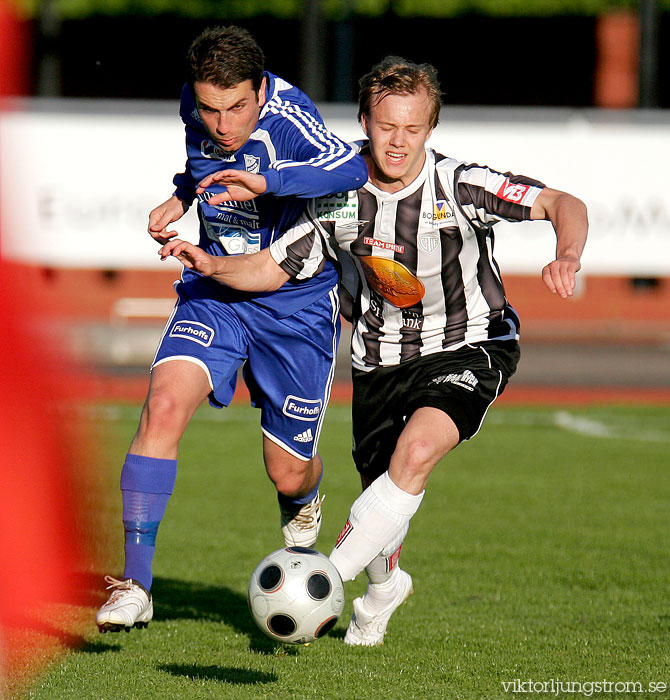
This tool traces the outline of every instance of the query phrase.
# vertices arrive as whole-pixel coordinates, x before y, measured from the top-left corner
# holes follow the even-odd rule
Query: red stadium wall
[[[536,342],[553,342],[557,340],[588,342],[610,341],[615,342],[652,342],[670,338],[670,277],[638,281],[625,277],[582,277],[580,290],[575,298],[567,302],[548,294],[539,276],[504,276],[508,298],[521,315],[524,338]],[[88,269],[72,270],[22,266],[21,284],[37,293],[44,312],[65,320],[103,320],[113,318],[114,303],[120,298],[173,298],[172,282],[179,277],[174,269],[163,271],[122,270],[108,271]]]
[[[501,402],[530,403],[585,403],[635,401],[670,403],[670,378],[664,353],[670,341],[670,278],[644,279],[635,280],[627,277],[583,277],[576,298],[566,302],[547,292],[539,276],[507,276],[505,280],[508,297],[522,317],[523,368],[534,367],[534,372],[519,372],[501,398]],[[112,338],[127,335],[127,346],[136,351],[135,333],[142,331],[146,346],[140,361],[120,372],[109,366],[102,368],[93,364],[81,367],[78,375],[70,379],[70,391],[74,397],[109,400],[143,400],[148,383],[147,366],[174,298],[172,283],[178,276],[176,271],[102,270],[74,270],[23,267],[20,282],[39,294],[43,310],[51,325],[60,326],[64,333],[86,324],[107,330]],[[341,343],[333,400],[348,400],[350,396],[345,343]],[[146,299],[158,301],[156,314],[118,316],[118,300],[142,301]],[[245,399],[244,386],[239,383],[237,399]],[[620,370],[622,366],[628,368],[624,377]]]

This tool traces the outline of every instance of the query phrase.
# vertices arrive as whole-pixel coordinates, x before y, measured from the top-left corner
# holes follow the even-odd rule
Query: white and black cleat
[[[101,607],[96,616],[96,623],[101,633],[110,632],[118,632],[124,629],[128,633],[131,628],[146,629],[153,616],[153,604],[151,595],[142,584],[133,579],[120,580],[110,576],[105,576],[105,580],[108,584],[107,589],[113,589],[108,599]]]

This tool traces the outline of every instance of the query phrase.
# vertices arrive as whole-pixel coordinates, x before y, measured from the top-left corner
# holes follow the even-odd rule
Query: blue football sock
[[[159,459],[132,454],[128,453],[121,474],[121,485],[123,505],[123,521],[125,533],[125,565],[123,577],[136,579],[149,591],[153,582],[152,567],[157,532],[175,483],[177,468],[177,460]]]

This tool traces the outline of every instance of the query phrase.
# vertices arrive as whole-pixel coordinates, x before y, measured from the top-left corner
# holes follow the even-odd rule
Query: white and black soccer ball
[[[302,547],[291,547],[275,551],[264,558],[252,574],[248,592],[248,601],[251,614],[258,627],[271,638],[282,643],[295,644],[309,643],[325,635],[336,623],[343,610],[345,600],[344,587],[339,573],[327,556],[315,550]]]

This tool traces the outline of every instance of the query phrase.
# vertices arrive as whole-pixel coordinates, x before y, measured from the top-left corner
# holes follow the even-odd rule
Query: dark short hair
[[[204,30],[192,43],[187,54],[187,81],[192,88],[196,82],[207,82],[224,89],[230,88],[251,79],[254,91],[260,90],[263,75],[265,58],[261,49],[247,30],[234,26],[227,27],[211,27]]]
[[[359,82],[359,107],[358,118],[360,122],[362,115],[368,115],[371,107],[388,94],[414,94],[423,88],[427,91],[428,96],[432,103],[432,109],[430,117],[430,125],[433,129],[438,123],[442,100],[442,94],[440,88],[436,69],[428,63],[418,64],[397,56],[389,56],[374,66],[371,71],[362,77]]]

